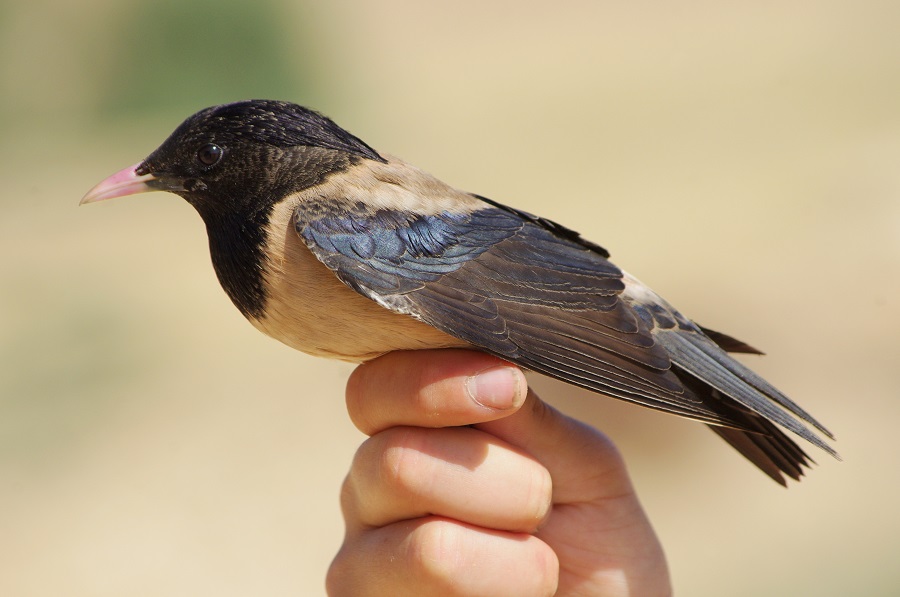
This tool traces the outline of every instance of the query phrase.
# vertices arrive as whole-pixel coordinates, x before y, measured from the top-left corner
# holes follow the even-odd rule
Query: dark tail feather
[[[759,427],[759,431],[746,431],[738,429],[709,425],[710,428],[768,476],[783,486],[787,485],[784,474],[798,482],[803,475],[805,467],[809,467],[813,462],[805,452],[785,434],[766,419],[758,418],[754,423]]]
[[[740,425],[748,430],[712,425],[707,426],[768,476],[783,486],[787,485],[784,474],[798,482],[804,474],[804,467],[808,468],[814,461],[794,442],[773,423],[756,415],[735,412],[730,414],[742,420]],[[741,341],[723,333],[699,326],[705,335],[727,352],[753,354],[765,354],[757,349]],[[716,391],[712,392],[715,398],[719,398]]]
[[[708,337],[720,347],[727,352],[736,353],[763,355],[763,352],[742,341],[720,332],[701,326],[697,324],[704,334]]]
[[[768,476],[783,486],[787,485],[786,476],[798,482],[806,471],[814,462],[795,442],[774,423],[737,403],[727,399],[717,390],[690,375],[680,373],[679,377],[684,385],[692,392],[703,397],[706,405],[721,415],[723,419],[733,422],[733,426],[708,425],[712,430]]]

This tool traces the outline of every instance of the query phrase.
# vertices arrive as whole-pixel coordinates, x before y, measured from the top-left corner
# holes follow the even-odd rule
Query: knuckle
[[[354,567],[350,564],[348,555],[346,550],[342,547],[330,564],[326,573],[325,583],[327,596],[334,597],[351,594],[349,588],[350,580]]]
[[[439,419],[448,406],[447,402],[453,393],[449,391],[444,364],[437,360],[425,360],[417,371],[415,380],[412,386],[411,406],[422,420],[426,421]]]
[[[423,434],[412,428],[394,428],[383,433],[384,444],[380,454],[377,469],[379,479],[392,495],[408,497],[418,495],[427,484],[431,475],[431,471],[428,465],[429,459],[424,456],[423,445],[424,441]]]
[[[349,522],[354,517],[358,507],[357,501],[358,499],[358,494],[355,481],[352,470],[345,477],[341,485],[339,499],[341,511],[345,522]]]
[[[370,413],[367,407],[366,388],[371,387],[369,371],[372,368],[365,364],[356,367],[349,377],[345,389],[345,401],[350,419],[357,428],[364,433],[369,433],[373,426]]]
[[[461,555],[465,549],[462,539],[463,528],[441,519],[431,519],[419,526],[410,536],[406,556],[409,569],[425,584],[436,589],[442,588],[446,591],[455,585],[454,580],[458,578],[464,559]]]
[[[405,567],[417,587],[428,587],[421,594],[433,594],[447,596],[462,594],[521,595],[555,595],[558,586],[559,561],[554,551],[545,543],[534,537],[526,537],[507,545],[495,542],[496,537],[473,536],[471,529],[446,519],[434,517],[424,521],[410,534],[405,553]],[[511,573],[496,573],[489,572],[486,558],[493,555],[489,563]]]
[[[533,468],[527,494],[526,503],[528,506],[526,512],[530,513],[531,526],[531,530],[535,530],[547,520],[552,510],[553,499],[552,478],[548,470],[544,466],[538,465]]]
[[[535,594],[549,596],[556,595],[559,583],[560,565],[559,560],[555,552],[547,545],[541,542],[538,549],[534,551],[534,564],[532,569],[534,576]]]

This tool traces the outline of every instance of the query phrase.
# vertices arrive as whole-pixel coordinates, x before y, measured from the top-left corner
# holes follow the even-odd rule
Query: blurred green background
[[[146,156],[187,115],[208,105],[252,97],[284,98],[319,109],[378,149],[403,157],[451,183],[566,223],[612,250],[614,259],[704,325],[732,333],[769,353],[748,361],[837,432],[843,464],[816,453],[820,466],[786,492],[772,483],[701,426],[598,398],[537,377],[532,382],[545,399],[607,431],[619,444],[669,555],[676,591],[684,595],[895,595],[900,593],[900,474],[896,430],[900,415],[900,34],[900,4],[889,1],[552,3],[387,0],[298,3],[284,0],[236,1],[38,0],[0,3],[0,206],[0,594],[13,596],[316,595],[343,533],[336,496],[360,437],[343,412],[343,384],[351,366],[308,358],[256,333],[230,304],[213,276],[200,219],[175,195],[149,195],[77,209],[80,196],[103,177]]]

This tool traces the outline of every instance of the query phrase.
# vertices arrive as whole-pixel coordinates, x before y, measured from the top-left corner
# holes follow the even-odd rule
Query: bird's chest
[[[365,361],[390,351],[461,346],[467,344],[408,316],[394,313],[357,293],[345,285],[311,253],[295,231],[291,222],[293,206],[288,202],[275,206],[267,229],[266,250],[267,258],[263,266],[264,307],[259,315],[248,317],[253,325],[266,334],[296,349],[310,354],[352,361]]]

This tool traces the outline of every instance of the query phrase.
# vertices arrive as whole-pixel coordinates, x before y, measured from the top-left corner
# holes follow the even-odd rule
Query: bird
[[[786,487],[788,478],[799,481],[814,460],[784,431],[789,431],[838,459],[838,454],[822,436],[834,441],[834,435],[798,404],[728,353],[763,354],[751,345],[691,321],[651,289],[613,263],[607,250],[557,222],[453,187],[401,159],[378,152],[322,114],[288,101],[246,100],[206,108],[189,117],[147,158],[101,181],[82,198],[81,205],[155,190],[178,194],[196,209],[205,225],[215,274],[234,305],[257,329],[291,347],[312,355],[361,363],[395,350],[466,348],[484,351],[518,366],[603,395],[705,423],[770,478]]]

